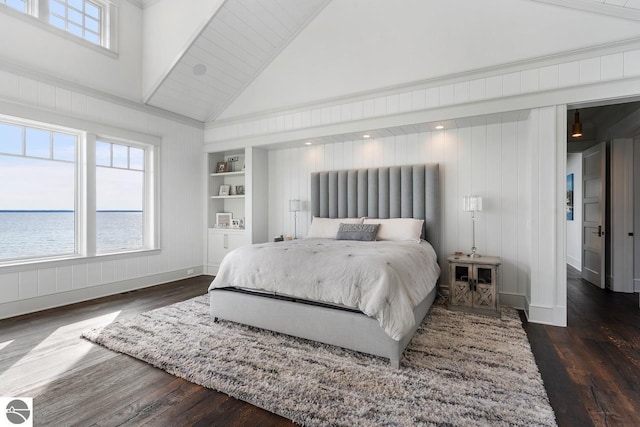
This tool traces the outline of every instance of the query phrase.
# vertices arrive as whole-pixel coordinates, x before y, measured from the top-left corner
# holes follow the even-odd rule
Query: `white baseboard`
[[[567,255],[566,259],[567,263],[568,264],[579,271],[581,271],[581,260]]]
[[[525,303],[526,299],[524,295],[510,293],[506,293],[500,292],[499,295],[499,304],[502,306],[509,306],[521,310],[525,310]]]
[[[528,303],[528,310],[526,310],[528,321],[532,323],[536,323],[554,326],[565,327],[567,326],[567,314],[566,307],[554,306],[545,306],[535,305]]]
[[[203,266],[195,266],[169,272],[95,286],[58,293],[0,304],[0,319],[12,317],[76,303],[125,292],[157,285],[196,276],[203,274]],[[187,274],[187,270],[193,270],[193,274]]]
[[[640,291],[640,279],[635,279],[633,280],[634,284],[634,291],[635,293],[639,293]]]

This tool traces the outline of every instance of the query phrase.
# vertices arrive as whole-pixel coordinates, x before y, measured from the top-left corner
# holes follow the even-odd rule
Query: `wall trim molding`
[[[493,114],[527,111],[533,108],[541,108],[551,106],[611,99],[620,99],[640,96],[640,75],[627,78],[559,88],[480,100],[425,109],[340,122],[295,129],[216,140],[207,140],[206,133],[203,151],[208,152],[242,148],[249,146],[259,147],[282,143],[290,143],[355,132],[372,131],[388,128],[481,116]]]
[[[545,306],[539,305],[529,304],[528,320],[532,323],[536,323],[554,326],[566,326],[566,319],[563,325],[555,322],[557,316],[556,311],[560,308],[555,306]]]
[[[200,129],[204,129],[204,123],[194,119],[125,98],[115,95],[55,76],[55,75],[35,70],[25,65],[13,63],[9,61],[0,61],[0,71],[4,71],[15,75],[19,77],[25,77],[60,88],[92,97],[108,102],[177,122]]]
[[[581,261],[576,258],[567,255],[567,264],[579,271],[581,271]]]
[[[193,267],[157,274],[116,282],[47,295],[0,304],[0,319],[13,317],[90,300],[103,297],[153,286],[200,275],[203,275],[203,266],[193,266]],[[189,269],[193,269],[193,274],[186,274]]]
[[[509,306],[514,308],[518,310],[525,310],[525,295],[512,293],[503,292],[499,292],[499,297],[500,305]]]
[[[144,9],[144,5],[143,0],[125,0],[127,1],[131,4],[141,9]]]
[[[607,55],[640,48],[640,37],[636,38],[623,40],[538,57],[529,59],[482,68],[421,80],[360,92],[277,108],[226,118],[205,122],[204,126],[206,130],[258,120],[270,118],[283,114],[291,114],[321,108],[329,107],[384,96],[394,95],[403,92],[442,86],[521,71],[590,58],[597,56]]]
[[[102,136],[106,136],[127,141],[136,141],[160,147],[162,143],[162,137],[158,135],[154,135],[111,125],[104,124],[87,119],[80,118],[72,114],[57,111],[16,101],[5,100],[0,98],[0,114],[12,117],[18,117],[24,119],[46,123],[52,125],[75,129],[84,132],[90,132]]]
[[[532,0],[537,2],[552,5],[599,14],[634,21],[640,21],[640,10],[623,6],[623,7],[588,1],[564,0]]]

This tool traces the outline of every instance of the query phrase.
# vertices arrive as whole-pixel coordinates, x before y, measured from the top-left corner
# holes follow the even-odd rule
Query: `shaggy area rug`
[[[386,425],[397,426],[433,425],[478,426],[483,425],[552,426],[557,424],[526,336],[516,310],[504,308],[500,319],[449,311],[442,306],[433,306],[405,352],[400,369],[391,368],[387,360],[335,347],[228,322],[213,323],[208,313],[208,295],[196,298],[118,321],[103,328],[83,332],[83,337],[113,350],[130,355],[187,380],[225,393],[285,417],[301,425],[370,426]]]

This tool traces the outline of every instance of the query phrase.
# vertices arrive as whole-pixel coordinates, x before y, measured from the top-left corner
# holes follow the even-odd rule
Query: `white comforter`
[[[310,300],[339,304],[358,309],[368,315],[377,319],[384,330],[392,339],[399,340],[410,330],[414,323],[413,309],[422,301],[435,286],[440,273],[434,249],[428,242],[398,242],[388,241],[368,242],[322,239],[302,239],[293,241],[259,244],[239,248],[226,255],[221,264],[218,274],[208,289],[230,287],[253,289]]]

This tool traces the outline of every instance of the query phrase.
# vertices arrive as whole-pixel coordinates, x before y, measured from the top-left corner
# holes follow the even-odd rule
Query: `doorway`
[[[587,105],[567,107],[567,215],[566,234],[567,241],[566,260],[575,277],[577,271],[585,282],[617,292],[631,293],[640,291],[640,225],[634,234],[634,224],[640,224],[640,195],[635,198],[635,193],[640,190],[640,109],[640,101],[615,104],[591,106]],[[576,128],[576,122],[581,128],[582,136],[572,137],[572,130]]]

